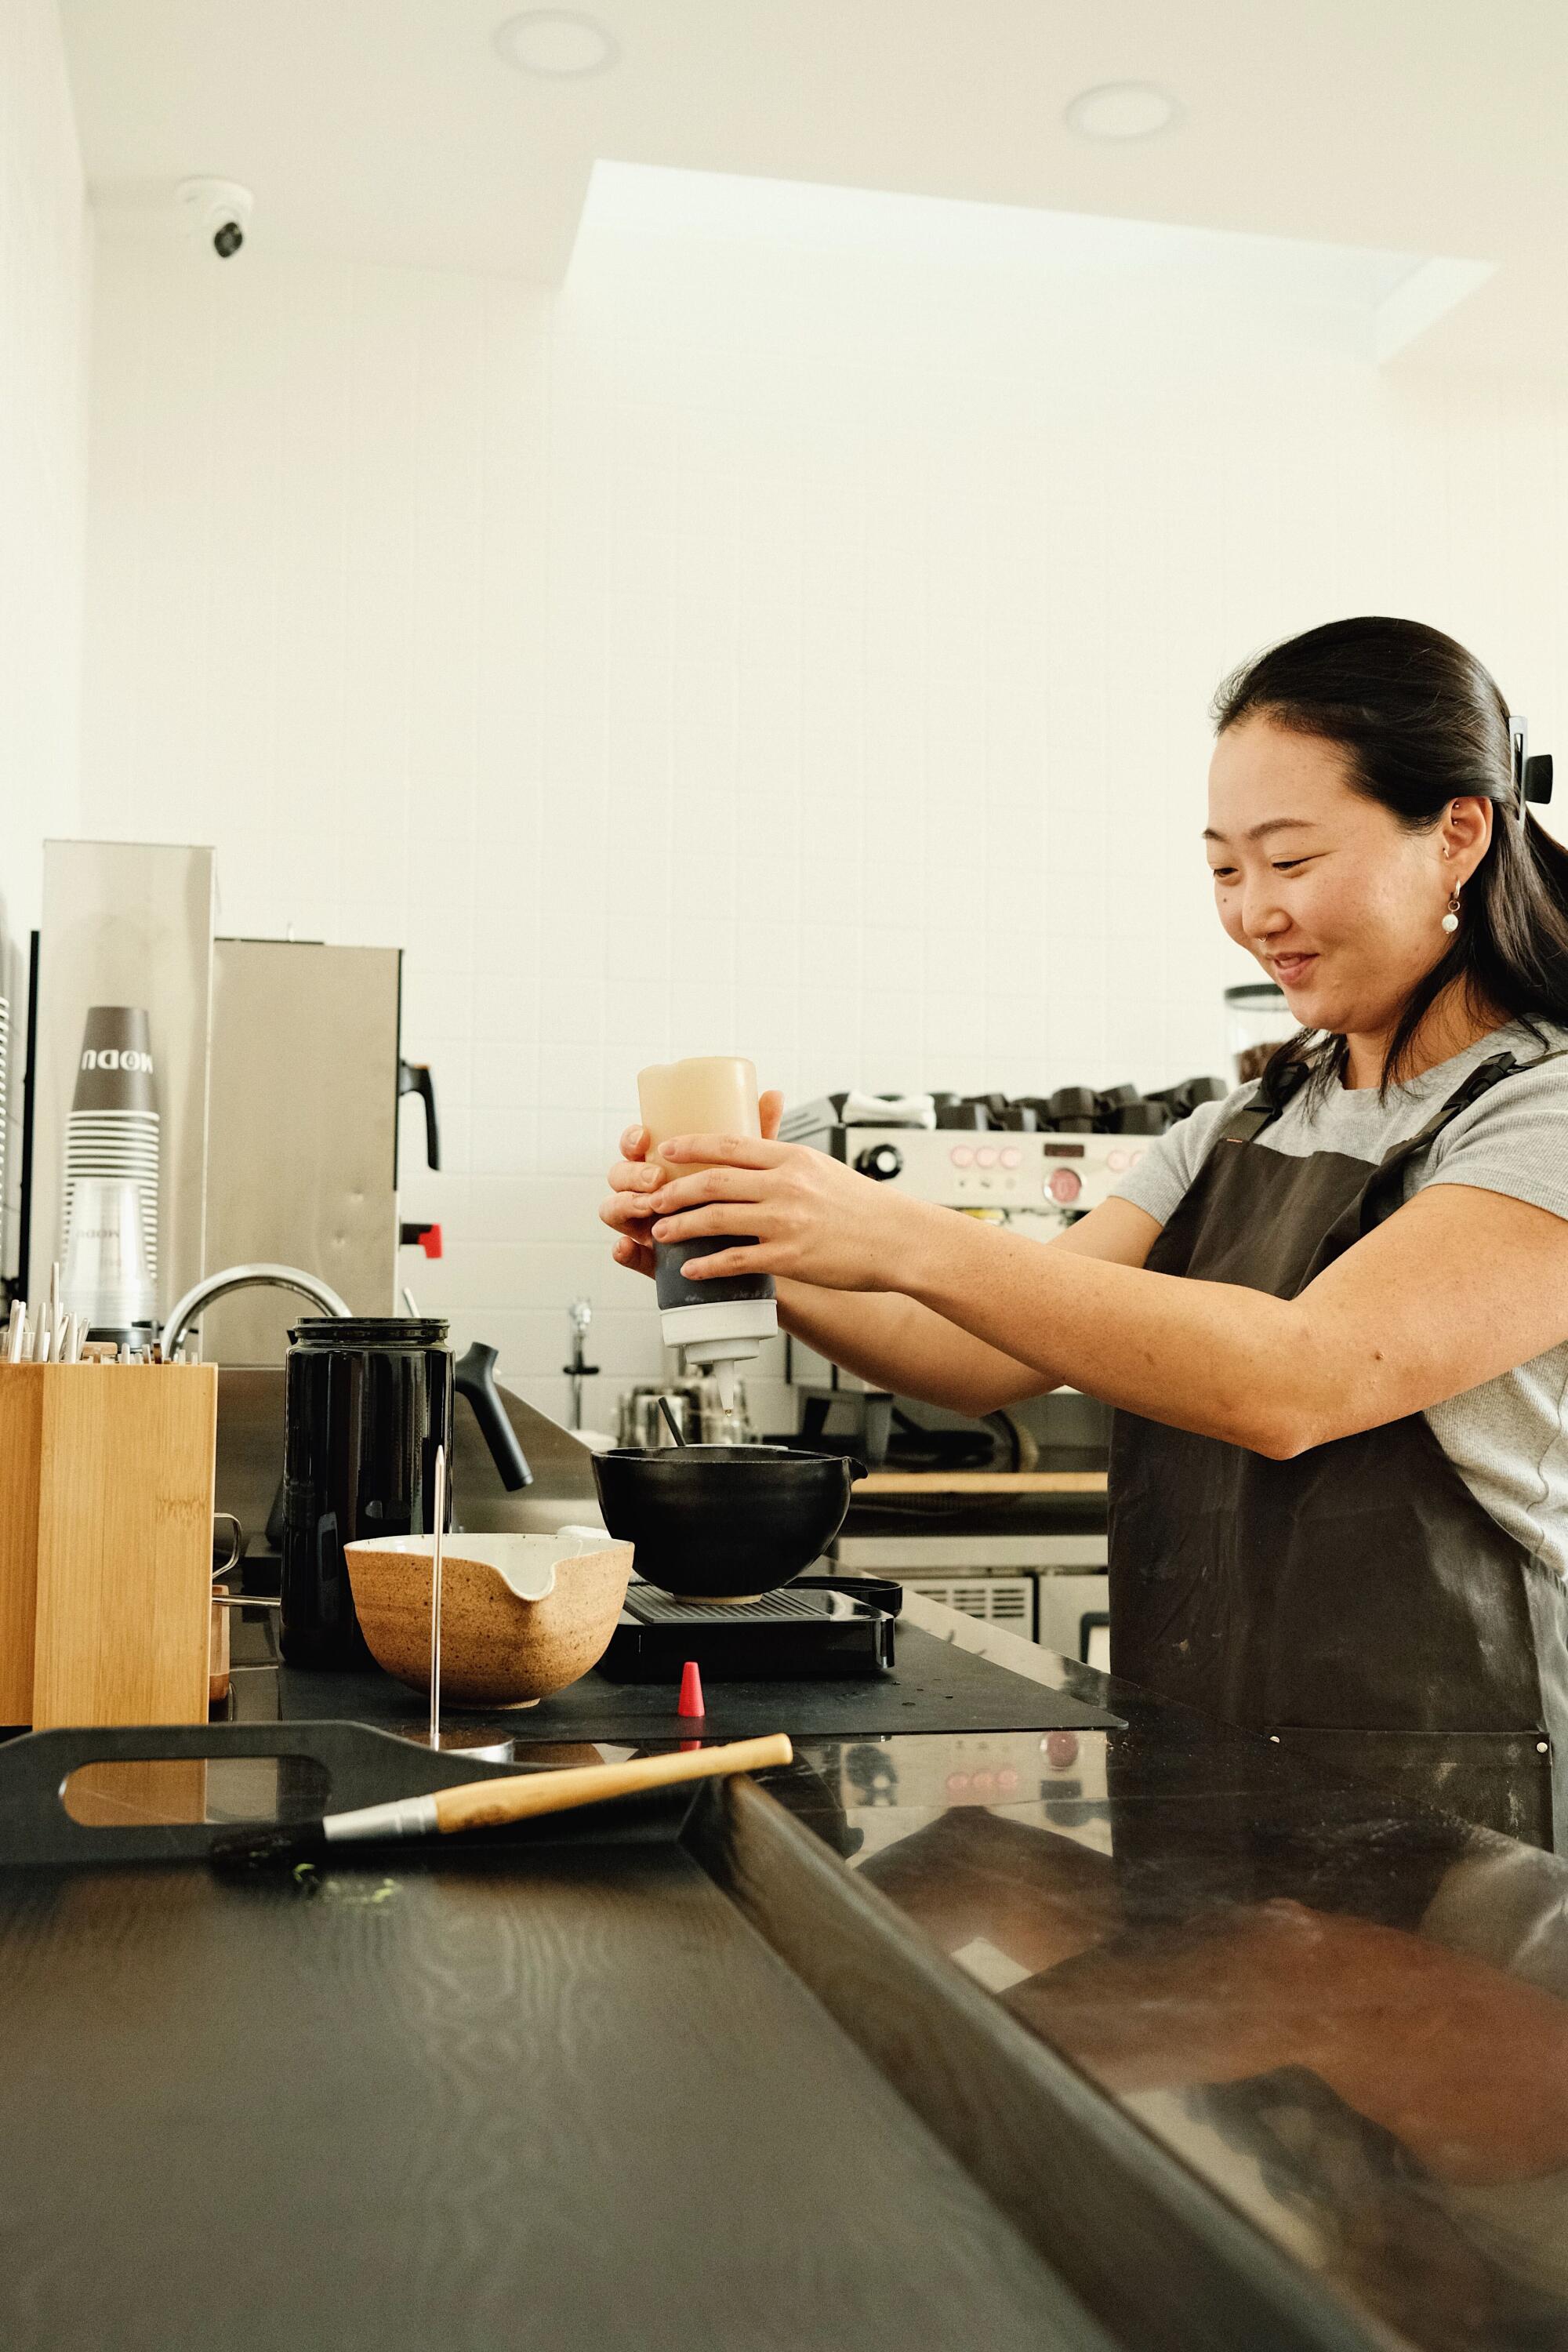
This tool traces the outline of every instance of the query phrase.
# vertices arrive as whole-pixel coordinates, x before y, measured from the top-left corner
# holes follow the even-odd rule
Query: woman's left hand
[[[896,1289],[921,1206],[811,1148],[746,1138],[695,1134],[661,1143],[658,1157],[668,1169],[683,1161],[717,1163],[671,1180],[648,1199],[655,1243],[682,1242],[716,1234],[756,1235],[755,1243],[689,1261],[683,1272],[692,1281],[757,1273],[790,1277],[819,1287],[857,1291]]]

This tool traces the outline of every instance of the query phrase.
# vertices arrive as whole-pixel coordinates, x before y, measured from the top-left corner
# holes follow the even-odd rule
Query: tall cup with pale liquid
[[[684,1369],[711,1371],[726,1412],[732,1410],[738,1361],[752,1357],[778,1328],[773,1277],[757,1274],[691,1282],[681,1271],[688,1261],[746,1244],[756,1236],[721,1234],[655,1246],[657,1295],[664,1341],[677,1351]],[[684,1134],[718,1134],[756,1138],[761,1134],[756,1071],[750,1060],[737,1056],[701,1056],[647,1068],[637,1076],[641,1118],[649,1137],[648,1160],[659,1164],[659,1144]],[[700,1163],[679,1162],[664,1170],[670,1178],[696,1172]]]

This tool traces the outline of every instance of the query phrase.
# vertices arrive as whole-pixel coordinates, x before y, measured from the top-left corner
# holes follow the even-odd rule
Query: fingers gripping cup
[[[677,1351],[683,1371],[711,1371],[726,1412],[732,1409],[738,1361],[755,1356],[763,1341],[778,1331],[773,1277],[754,1275],[692,1281],[682,1271],[689,1261],[747,1244],[754,1235],[711,1235],[655,1245],[657,1295],[664,1342]],[[639,1106],[648,1138],[648,1160],[658,1164],[660,1144],[678,1135],[713,1134],[761,1137],[757,1080],[753,1064],[741,1056],[696,1057],[645,1069],[638,1076]],[[671,1178],[696,1172],[699,1163],[683,1162],[666,1171]]]

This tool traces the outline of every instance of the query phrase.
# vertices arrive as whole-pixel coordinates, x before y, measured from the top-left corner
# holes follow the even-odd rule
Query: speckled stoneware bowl
[[[572,1684],[592,1669],[605,1652],[625,1599],[634,1547],[586,1528],[567,1528],[559,1533],[451,1534],[444,1539],[441,1688],[443,1702],[473,1708],[525,1707]],[[354,1542],[345,1547],[355,1610],[371,1654],[385,1671],[421,1692],[429,1687],[432,1538],[426,1534]]]

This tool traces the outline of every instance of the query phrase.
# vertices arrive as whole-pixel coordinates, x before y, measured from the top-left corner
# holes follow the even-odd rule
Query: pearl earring
[[[1458,929],[1460,902],[1459,892],[1457,887],[1450,893],[1447,911],[1441,920],[1441,928],[1445,933],[1451,935]]]

